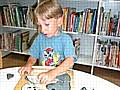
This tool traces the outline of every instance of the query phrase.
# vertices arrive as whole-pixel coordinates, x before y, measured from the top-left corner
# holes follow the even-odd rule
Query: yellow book
[[[81,12],[80,17],[80,21],[78,29],[78,32],[82,32],[83,20],[83,12]]]
[[[88,33],[89,33],[91,21],[91,19],[93,12],[92,14],[90,9],[89,8],[88,13],[87,20],[85,29],[87,34]]]
[[[63,23],[62,28],[65,32],[66,31],[67,25],[67,18],[68,12],[68,8],[63,8]]]

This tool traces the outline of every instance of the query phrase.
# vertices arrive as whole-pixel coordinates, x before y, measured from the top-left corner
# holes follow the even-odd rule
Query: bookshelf
[[[119,59],[120,41],[119,33],[120,31],[120,11],[119,9],[120,5],[120,1],[116,0],[101,0],[101,4],[100,15],[99,23],[98,32],[96,36],[97,36],[96,47],[94,52],[96,53],[95,55],[96,57],[94,59],[93,65],[97,67],[109,69],[120,71],[120,63],[119,65],[120,57]]]
[[[5,37],[4,41],[0,42],[1,44],[0,43],[0,47],[2,50],[2,57],[4,57],[4,56],[9,54],[10,52],[11,54],[11,51],[16,53],[27,54],[26,51],[26,49],[24,50],[23,51],[21,46],[26,47],[25,43],[22,44],[24,45],[19,44],[22,43],[19,41],[22,41],[22,35],[18,38],[21,39],[21,40],[17,41],[19,39],[16,39],[19,35],[18,36],[18,32],[16,36],[13,32],[20,31],[19,34],[21,33],[28,32],[29,32],[28,36],[24,36],[26,37],[24,39],[23,37],[23,41],[27,41],[25,39],[28,37],[30,38],[28,39],[27,40],[28,43],[30,41],[32,37],[37,31],[35,27],[31,22],[33,22],[29,20],[32,19],[28,17],[30,17],[30,10],[32,6],[36,1],[37,3],[37,0],[32,0],[26,1],[22,0],[18,1],[20,0],[5,0],[7,1],[1,0],[0,3],[0,18],[3,20],[0,20],[0,36],[1,36],[3,40]],[[14,42],[14,39],[15,37],[15,42],[19,42],[16,44],[19,46],[14,46],[20,48],[17,50],[15,50],[8,48],[6,50],[6,48],[8,45],[5,45],[9,43],[9,46],[9,47],[13,47],[14,45],[10,43],[8,42],[7,42],[9,38],[5,38],[7,37],[9,35],[5,35],[6,33],[11,35],[12,34],[11,42]],[[24,17],[21,17],[22,16]],[[22,50],[19,50],[20,49]]]
[[[62,2],[63,7],[69,7],[76,8],[76,12],[80,12],[86,10],[84,9],[89,8],[98,9],[97,14],[98,14],[96,23],[96,32],[92,33],[87,32],[87,33],[83,31],[84,32],[75,31],[71,32],[71,30],[69,33],[69,29],[65,32],[72,34],[71,36],[74,38],[80,38],[80,54],[78,58],[77,64],[81,64],[85,65],[92,66],[91,73],[93,73],[94,66],[97,67],[102,68],[115,70],[120,71],[119,59],[120,55],[119,57],[120,39],[120,34],[119,36],[120,28],[120,11],[119,9],[120,5],[120,1],[118,0],[89,0],[85,1],[73,0],[67,0]],[[109,55],[109,58],[114,58],[116,57],[117,59],[117,61],[110,59],[112,60],[103,60],[107,57],[104,55],[102,56],[104,49],[110,48],[105,44],[107,40],[108,42],[109,40],[111,47],[111,48],[115,48],[117,49],[116,51],[113,49],[110,50],[111,57]],[[107,17],[102,15],[105,13],[110,16],[107,16],[108,21],[105,21]],[[114,22],[110,23],[109,24],[111,17]],[[113,28],[113,32],[112,30],[110,33],[109,28]],[[117,55],[115,56],[114,57],[115,53],[112,53],[112,51],[117,53]],[[98,49],[103,49],[103,51],[99,52],[101,51]],[[110,65],[105,65],[105,63],[109,64]],[[116,26],[112,26],[113,23]],[[116,16],[113,15],[117,14],[116,15]],[[99,6],[98,4],[99,1]],[[87,4],[89,3],[90,5]],[[105,52],[108,53],[110,52]],[[110,10],[111,8],[111,12]],[[105,25],[106,23],[106,27]],[[118,26],[116,25],[118,24]],[[103,28],[103,32],[102,30]],[[104,30],[105,28],[105,32]],[[104,9],[104,12],[103,11]],[[117,24],[116,23],[117,21]]]

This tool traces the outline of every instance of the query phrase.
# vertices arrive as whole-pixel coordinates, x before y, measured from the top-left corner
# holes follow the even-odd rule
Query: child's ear
[[[63,23],[63,16],[62,16],[58,18],[57,22],[58,26],[61,26]]]

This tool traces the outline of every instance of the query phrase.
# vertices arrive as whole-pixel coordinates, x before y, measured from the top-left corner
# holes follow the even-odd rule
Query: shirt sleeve
[[[28,52],[28,54],[37,59],[39,58],[40,52],[40,44],[39,46],[40,42],[39,35],[38,35],[33,42]]]
[[[65,37],[63,41],[64,41],[63,45],[64,43],[63,48],[64,46],[64,52],[65,58],[69,57],[73,57],[74,58],[74,62],[77,61],[77,58],[75,54],[75,48],[74,48],[72,40],[70,36],[66,36],[68,37]]]

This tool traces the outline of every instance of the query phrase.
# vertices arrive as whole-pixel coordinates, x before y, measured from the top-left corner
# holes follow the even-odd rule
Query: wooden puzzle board
[[[20,79],[17,83],[14,89],[15,90],[22,90],[23,86],[29,83],[25,78],[27,76],[23,75],[22,75]],[[49,68],[33,68],[31,74],[29,75],[37,75],[42,72],[45,72],[49,70]],[[70,85],[71,89],[69,90],[75,90],[74,87],[74,75],[73,71],[70,71],[70,70],[66,72],[70,77],[71,81],[70,79]],[[40,86],[41,90],[49,90],[47,89],[45,84],[40,84]]]

